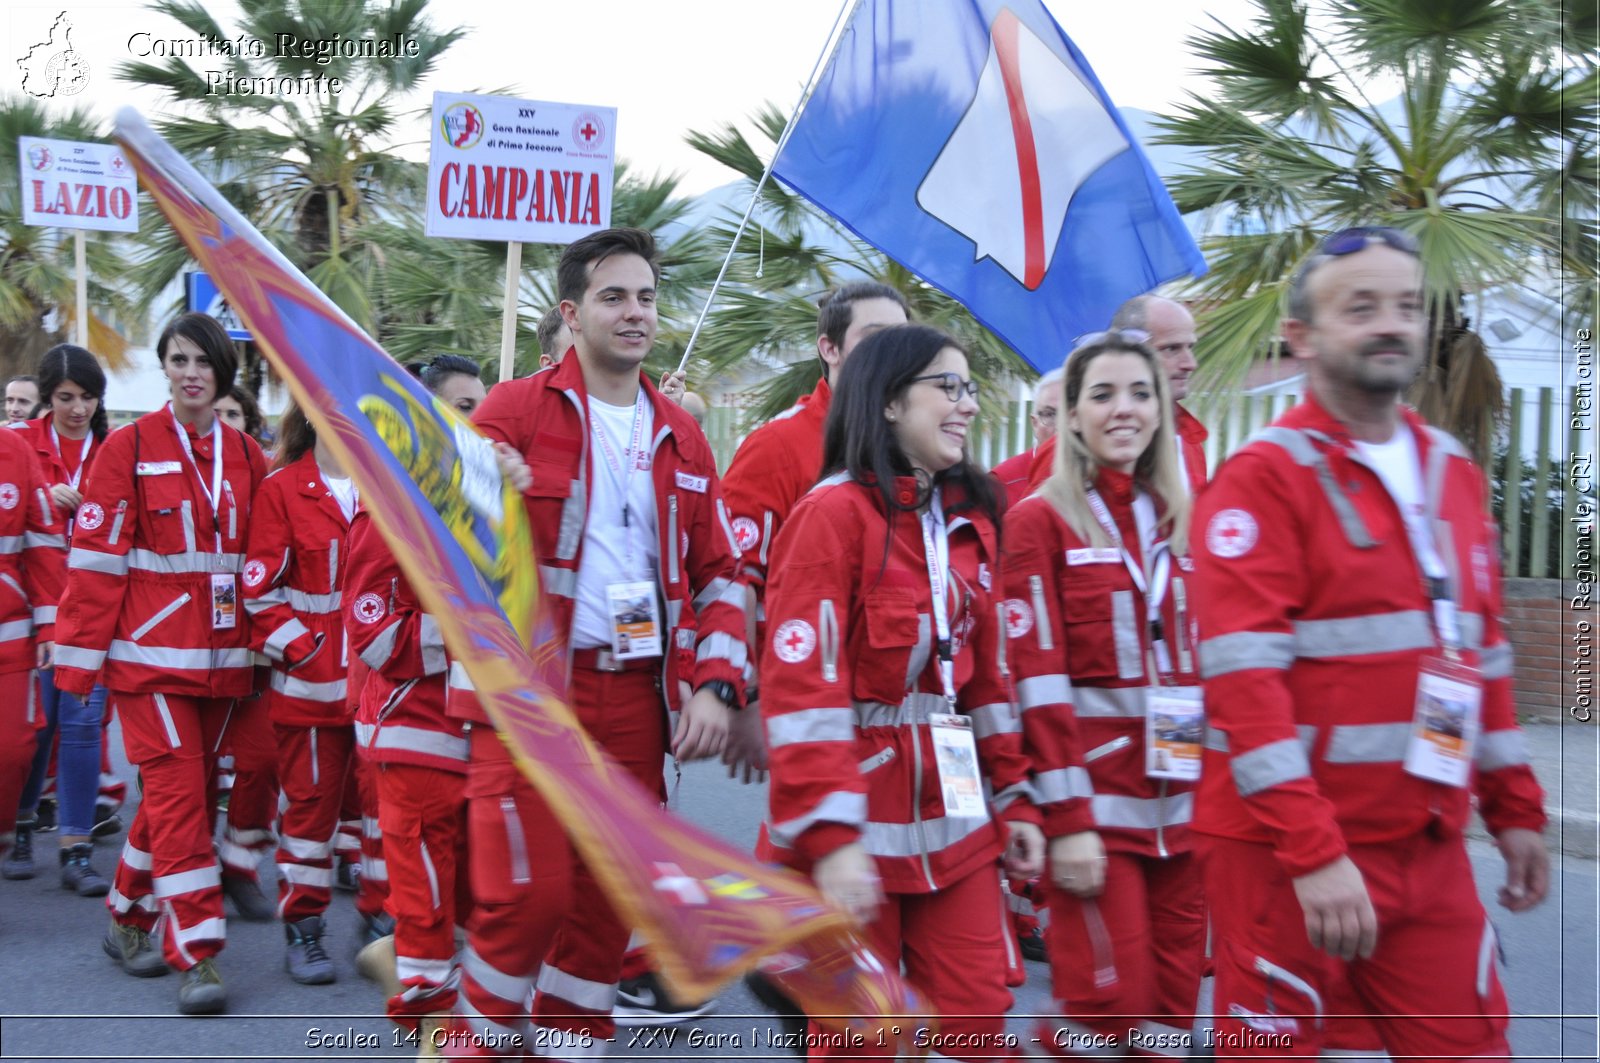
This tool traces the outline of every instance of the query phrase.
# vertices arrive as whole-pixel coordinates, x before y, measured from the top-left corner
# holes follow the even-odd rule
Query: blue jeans
[[[95,822],[95,806],[99,788],[101,749],[107,690],[98,684],[86,701],[56,688],[52,669],[41,673],[41,688],[46,724],[37,734],[38,742],[30,773],[19,803],[19,818],[31,817],[35,812],[44,785],[53,739],[59,727],[60,738],[57,759],[58,830],[62,836],[87,836]]]

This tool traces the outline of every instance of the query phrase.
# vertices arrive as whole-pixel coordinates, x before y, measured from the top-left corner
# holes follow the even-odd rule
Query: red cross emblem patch
[[[790,619],[779,625],[773,635],[773,647],[780,660],[786,663],[795,664],[805,661],[813,654],[816,644],[816,632],[810,624],[801,619]]]
[[[1211,519],[1206,530],[1206,544],[1209,551],[1217,557],[1228,559],[1240,557],[1249,552],[1258,541],[1259,531],[1255,518],[1249,512],[1239,509],[1228,509],[1217,512]]]

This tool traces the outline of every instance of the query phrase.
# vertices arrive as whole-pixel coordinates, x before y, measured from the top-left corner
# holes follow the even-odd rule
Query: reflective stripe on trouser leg
[[[159,913],[154,895],[150,871],[151,857],[148,851],[148,826],[142,808],[134,814],[114,874],[112,890],[107,895],[106,903],[114,921],[123,925],[134,926],[148,933],[154,927]]]
[[[359,913],[370,918],[383,914],[389,890],[388,872],[384,857],[382,835],[378,820],[379,810],[375,777],[376,765],[358,754],[353,761],[359,797],[361,869],[358,884],[355,905]]]
[[[352,726],[315,727],[316,742],[311,741],[312,728],[275,724],[274,731],[278,753],[278,776],[285,801],[276,860],[279,874],[278,913],[287,922],[325,913],[330,901],[333,881],[333,840],[345,788],[345,776],[355,744]]]

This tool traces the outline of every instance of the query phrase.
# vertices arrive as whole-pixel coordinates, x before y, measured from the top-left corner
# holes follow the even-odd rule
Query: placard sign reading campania
[[[138,229],[136,173],[118,145],[69,141],[23,136],[18,138],[24,224],[28,225],[135,233]]]
[[[610,225],[616,120],[615,108],[512,99],[498,96],[434,93],[426,234],[432,236],[532,243],[566,243]]]

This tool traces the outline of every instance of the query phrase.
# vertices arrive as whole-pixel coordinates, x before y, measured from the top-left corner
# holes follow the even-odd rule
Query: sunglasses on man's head
[[[1396,228],[1379,226],[1358,226],[1337,231],[1322,239],[1314,255],[1336,257],[1355,253],[1379,242],[1391,248],[1413,256],[1419,256],[1419,245],[1412,235]]]
[[[1073,344],[1074,349],[1112,341],[1130,345],[1146,344],[1152,337],[1147,331],[1135,328],[1101,330],[1077,336]]]

